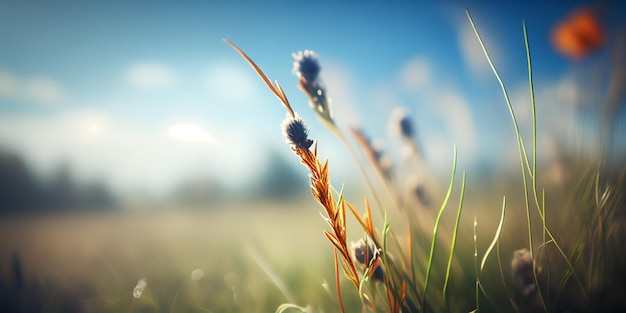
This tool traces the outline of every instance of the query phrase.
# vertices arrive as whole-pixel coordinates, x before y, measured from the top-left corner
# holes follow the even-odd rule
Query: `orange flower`
[[[605,38],[604,31],[600,24],[596,15],[590,9],[577,9],[567,18],[558,25],[552,32],[552,42],[558,52],[574,60],[579,60],[597,50],[604,44]]]

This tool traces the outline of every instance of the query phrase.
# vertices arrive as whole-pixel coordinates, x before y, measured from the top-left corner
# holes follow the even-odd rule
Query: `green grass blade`
[[[274,271],[270,265],[252,245],[248,244],[246,247],[249,254],[252,258],[265,274],[269,277],[272,282],[279,290],[288,302],[295,302],[295,298],[279,275]]]
[[[522,159],[522,168],[524,168],[524,162],[530,174],[532,173],[525,147],[521,135],[516,117],[507,91],[505,86],[492,61],[481,37],[479,33],[469,12],[466,9],[466,14],[477,38],[479,43],[494,74],[502,89],[513,123],[518,141],[518,148],[520,151],[520,156]]]
[[[501,216],[500,221],[493,239],[490,245],[486,251],[485,254],[482,259],[480,266],[481,273],[483,269],[487,259],[490,254],[492,250],[495,246],[500,237],[502,228],[504,222],[506,207],[506,197],[503,197],[503,200]]]
[[[476,277],[475,284],[475,296],[476,308],[473,312],[479,312],[480,306],[479,307],[480,282],[478,266],[478,260],[477,237],[477,219],[475,215],[474,217],[473,231],[474,253],[474,264]]]
[[[298,305],[288,303],[280,305],[276,310],[275,313],[282,313],[286,312],[290,310],[295,310],[299,312],[305,313],[308,311],[307,308],[298,306]]]
[[[511,308],[516,311],[516,306],[512,298],[511,298],[504,274],[501,257],[500,248],[500,242],[499,240],[496,244],[496,251],[499,270],[501,279],[503,284],[504,292],[507,297],[508,298],[511,305]]]
[[[533,160],[532,175],[531,179],[532,183],[533,195],[536,206],[542,222],[544,234],[547,233],[549,237],[567,264],[574,278],[582,291],[585,298],[587,298],[586,291],[571,262],[558,243],[556,239],[546,225],[545,209],[541,203],[540,205],[536,184],[536,152],[537,148],[536,137],[536,111],[532,73],[532,65],[529,44],[525,21],[523,23],[523,28],[528,68],[532,111],[533,131]],[[541,196],[545,198],[545,194]],[[546,200],[542,200],[543,203]]]
[[[451,248],[448,261],[442,293],[444,300],[446,300],[447,287],[448,285],[451,268],[455,247],[460,221],[461,214],[463,205],[465,190],[466,174],[467,173],[463,172],[462,181],[461,191],[459,203],[459,207],[457,213],[453,235],[451,244]]]
[[[430,272],[433,265],[432,261],[433,261],[435,247],[439,224],[443,213],[446,207],[453,188],[456,171],[457,161],[457,154],[456,145],[454,145],[453,162],[452,172],[449,187],[441,207],[437,215],[433,231],[433,237],[431,243],[431,247],[429,255],[429,259],[427,264],[427,268],[425,277],[423,297],[424,301],[426,301],[425,299],[428,286]]]
[[[536,109],[534,90],[531,56],[529,47],[529,43],[527,33],[526,24],[523,20],[523,31],[525,43],[527,61],[528,69],[529,91],[531,100],[532,124],[532,142],[533,146],[532,171],[532,183],[534,194],[535,200],[539,206],[537,199],[536,177],[537,163],[537,132]]]

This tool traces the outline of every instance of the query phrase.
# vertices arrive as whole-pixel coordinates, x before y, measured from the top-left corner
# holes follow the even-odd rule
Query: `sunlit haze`
[[[372,138],[382,139],[389,154],[398,154],[393,135],[388,132],[388,121],[393,108],[403,107],[414,121],[426,161],[434,173],[448,174],[454,143],[458,148],[460,166],[470,169],[477,164],[506,164],[516,162],[514,133],[503,96],[465,15],[465,4],[420,2],[382,3],[251,2],[212,1],[193,3],[143,2],[4,2],[0,6],[0,146],[20,154],[41,176],[51,172],[60,164],[69,164],[74,175],[83,180],[102,179],[118,192],[139,189],[157,193],[170,191],[191,175],[207,175],[235,188],[252,184],[275,154],[282,155],[294,169],[300,167],[281,137],[280,126],[285,110],[241,57],[221,40],[227,38],[246,51],[271,79],[278,79],[299,115],[309,124],[311,138],[319,141],[320,156],[329,157],[337,184],[356,178],[357,170],[341,143],[317,120],[297,86],[297,77],[292,74],[292,53],[310,48],[319,55],[322,79],[331,98],[337,120],[343,125],[361,125]],[[579,122],[573,112],[581,97],[592,94],[592,87],[579,77],[608,56],[604,50],[584,62],[574,62],[556,52],[550,44],[550,29],[573,8],[573,3],[551,2],[538,8],[538,2],[489,5],[467,3],[495,63],[506,84],[522,128],[529,128],[531,117],[522,21],[526,21],[533,60],[541,152],[548,157],[555,141],[570,140],[567,134],[595,126]],[[622,19],[626,10],[613,10],[606,17],[607,24]]]

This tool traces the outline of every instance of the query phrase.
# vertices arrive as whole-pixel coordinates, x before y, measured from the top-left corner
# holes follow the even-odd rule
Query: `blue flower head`
[[[406,116],[404,116],[400,121],[400,128],[402,135],[409,138],[413,136],[413,126],[411,120]]]
[[[366,238],[365,240],[361,239],[357,242],[351,244],[351,249],[354,256],[361,265],[371,270],[370,266],[372,265],[373,261],[380,257],[381,249],[377,249],[374,244],[371,240]],[[382,281],[384,278],[384,274],[382,268],[378,265],[370,274],[372,279]]]
[[[390,125],[391,129],[403,137],[408,139],[413,138],[414,134],[414,127],[412,122],[405,111],[398,108],[393,110]]]
[[[293,67],[293,71],[298,77],[303,78],[310,83],[316,81],[320,72],[321,68],[318,61],[317,54],[310,50],[305,50],[304,52],[300,51],[292,54],[294,60]]]
[[[282,124],[282,128],[283,136],[286,142],[296,148],[305,150],[310,148],[313,143],[313,140],[308,139],[308,129],[306,125],[302,119],[298,116],[292,117],[289,114]]]

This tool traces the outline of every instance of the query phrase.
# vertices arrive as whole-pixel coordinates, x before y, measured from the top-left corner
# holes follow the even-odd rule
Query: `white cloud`
[[[543,82],[534,86],[536,107],[538,123],[542,122],[538,130],[553,133],[550,135],[563,135],[573,131],[576,123],[575,118],[577,105],[581,103],[581,97],[588,96],[588,91],[582,86],[574,81],[569,77],[564,77],[558,80],[550,82]],[[517,120],[521,127],[530,131],[532,124],[532,112],[531,101],[528,84],[525,82],[519,84],[512,93],[511,100],[515,110]]]
[[[431,71],[432,64],[428,59],[421,57],[414,57],[403,66],[400,71],[399,78],[400,83],[410,94],[418,99],[418,101],[425,106],[419,109],[424,114],[431,115],[428,117],[421,116],[423,120],[432,120],[434,117],[447,130],[449,138],[446,143],[449,147],[455,142],[467,157],[473,157],[476,150],[476,130],[469,104],[463,95],[453,87],[441,82],[440,78],[431,75],[437,71]],[[422,130],[422,134],[431,132],[428,130]],[[434,155],[432,160],[441,159]],[[425,147],[425,149],[433,149],[433,147]],[[426,141],[424,145],[430,145]],[[429,140],[430,144],[435,143]]]
[[[82,179],[91,179],[101,177],[109,181],[115,190],[124,192],[136,189],[163,192],[170,190],[191,174],[205,173],[217,176],[230,186],[237,187],[252,182],[263,166],[263,153],[250,153],[255,144],[249,130],[235,129],[222,129],[214,135],[207,126],[199,122],[195,127],[185,126],[174,127],[179,134],[181,129],[187,129],[186,134],[192,134],[191,139],[206,140],[213,140],[214,144],[196,144],[172,138],[168,134],[171,125],[149,128],[120,121],[106,112],[96,111],[74,110],[51,116],[0,116],[0,145],[14,150],[24,156],[38,173],[48,173],[62,162],[68,162],[77,176]]]
[[[595,151],[600,147],[597,138],[599,128],[596,119],[596,114],[601,108],[591,108],[584,105],[597,104],[599,99],[589,99],[596,94],[587,85],[579,83],[572,75],[566,75],[553,81],[535,81],[534,85],[537,125],[537,146],[538,160],[545,162],[551,162],[558,165],[560,154],[564,152],[563,148],[581,148],[590,152]],[[532,110],[528,82],[521,82],[514,90],[511,96],[517,119],[527,149],[531,149],[532,131]],[[518,166],[514,161],[519,159],[515,154],[511,165]],[[517,149],[511,149],[517,154]],[[579,109],[584,108],[584,113]]]
[[[13,100],[32,102],[48,105],[58,103],[64,100],[65,96],[64,90],[60,84],[52,78],[43,76],[28,78],[22,78],[8,71],[0,69],[0,97]]]
[[[216,141],[211,134],[208,133],[205,129],[200,126],[196,124],[180,123],[170,127],[167,133],[170,137],[189,142],[194,143],[199,143],[212,144],[216,143]]]
[[[256,77],[254,71],[246,67],[224,63],[216,63],[208,69],[205,82],[206,87],[209,94],[212,99],[217,99],[218,102],[226,102],[230,105],[248,105],[255,100],[256,95],[258,95],[258,88],[260,79]]]
[[[423,58],[415,57],[407,62],[401,70],[400,77],[400,82],[403,87],[409,90],[420,90],[424,88],[430,84],[431,80],[430,65],[427,60]]]
[[[484,75],[490,73],[491,69],[483,50],[474,31],[468,23],[459,24],[457,32],[459,44],[459,48],[466,65],[475,75]],[[483,42],[485,45],[491,59],[494,64],[500,64],[500,55],[494,42],[491,40],[487,30],[479,28],[479,33]]]
[[[357,125],[362,123],[357,103],[358,99],[357,92],[354,84],[355,80],[353,73],[347,68],[338,63],[331,60],[326,62],[324,67],[320,75],[324,85],[326,86],[327,92],[331,100],[331,107],[340,124],[347,125]]]
[[[7,98],[14,98],[18,92],[19,88],[19,83],[17,77],[12,73],[5,70],[0,69],[0,96]]]
[[[435,101],[438,113],[447,121],[447,126],[456,140],[468,148],[474,146],[476,142],[476,132],[469,105],[465,99],[458,93],[456,91],[448,90],[448,91],[440,93],[435,97]]]
[[[174,86],[177,82],[178,78],[175,72],[163,64],[152,62],[142,62],[133,65],[128,69],[126,75],[128,81],[133,87],[144,90],[149,90],[166,89]]]
[[[46,77],[39,77],[28,81],[24,85],[24,94],[26,98],[31,100],[35,102],[46,104],[53,104],[62,101],[64,97],[64,93],[62,89],[58,83],[51,79]]]

